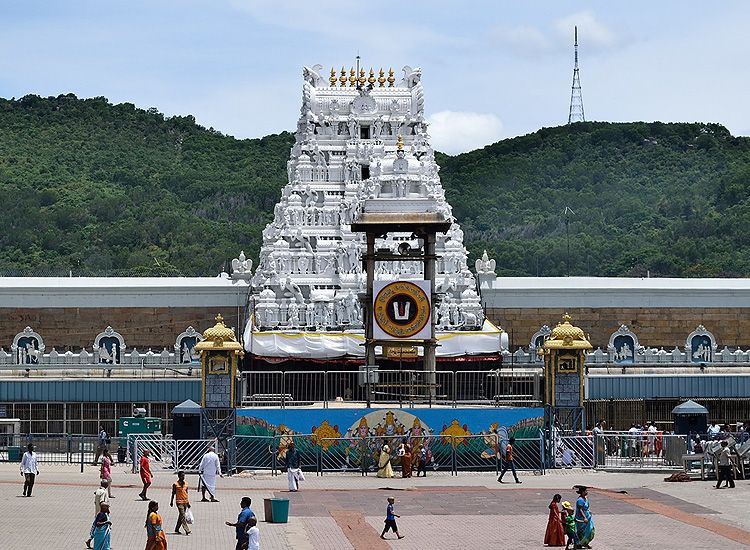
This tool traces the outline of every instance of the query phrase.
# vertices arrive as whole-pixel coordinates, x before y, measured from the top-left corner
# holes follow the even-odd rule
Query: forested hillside
[[[574,213],[568,215],[570,239],[570,275],[606,276],[721,276],[750,276],[750,138],[733,138],[725,128],[717,124],[609,123],[579,123],[569,126],[546,128],[532,134],[503,141],[458,157],[440,157],[442,179],[455,215],[462,224],[474,258],[485,247],[497,258],[499,275],[565,275],[567,270],[567,243],[564,210],[567,205]]]
[[[103,98],[80,100],[70,95],[51,98],[29,96],[16,100],[0,100],[0,188],[3,211],[0,220],[0,274],[153,274],[214,275],[241,249],[256,259],[263,226],[269,221],[286,177],[286,161],[294,137],[287,132],[257,140],[238,140],[198,126],[191,116],[166,118],[154,109],[145,111],[128,104],[113,105]],[[498,261],[498,274],[561,276],[567,272],[565,210],[569,206],[570,272],[574,275],[603,275],[750,276],[750,164],[750,138],[734,138],[719,125],[642,123],[582,123],[543,130],[455,157],[439,155],[443,183],[474,258],[486,247]]]
[[[104,98],[81,100],[69,95],[44,99],[31,95],[15,101],[0,100],[0,190],[4,209],[0,221],[0,273],[5,275],[42,273],[49,274],[150,274],[216,275],[227,261],[243,250],[257,256],[263,226],[272,218],[273,208],[286,175],[286,163],[293,138],[288,132],[255,140],[239,140],[196,125],[192,116],[166,118],[154,109],[146,111],[129,104],[112,105]]]

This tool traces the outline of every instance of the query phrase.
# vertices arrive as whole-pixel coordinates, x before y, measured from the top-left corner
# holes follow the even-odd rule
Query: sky
[[[336,0],[296,1],[272,0],[0,0],[0,97],[51,96],[72,92],[81,97],[106,96],[112,103],[131,102],[142,108],[155,107],[166,115],[193,115],[201,125],[241,138],[258,137],[295,128],[301,102],[302,66],[320,64],[326,69],[352,66],[358,53],[365,68],[393,67],[399,76],[402,66],[421,67],[432,145],[451,155],[567,122],[573,69],[573,25],[579,26],[580,75],[586,119],[600,121],[655,121],[715,122],[725,125],[735,135],[750,135],[750,42],[747,38],[750,2],[661,1],[579,2],[560,0],[518,1],[381,1]]]

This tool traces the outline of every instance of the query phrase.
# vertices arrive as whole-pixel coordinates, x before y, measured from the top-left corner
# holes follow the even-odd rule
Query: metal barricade
[[[181,470],[187,473],[193,473],[198,472],[202,458],[211,447],[218,450],[216,439],[197,439],[195,440],[174,440],[174,458],[173,463],[175,470]]]
[[[640,432],[606,432],[596,435],[595,451],[596,467],[602,469],[662,469],[669,470],[682,468],[682,456],[688,452],[688,436],[642,431]]]
[[[500,440],[497,434],[493,434],[464,436],[459,439],[458,444],[453,445],[455,470],[458,471],[464,470],[471,471],[494,471],[497,475],[499,468]]]
[[[254,371],[242,373],[242,406],[266,406],[281,407],[319,403],[326,409],[331,402],[368,402],[386,404],[397,404],[410,407],[439,405],[528,406],[539,406],[541,402],[541,370],[537,368],[501,369],[485,371],[437,371],[433,373],[411,369],[393,370],[371,369],[369,384],[366,370],[332,371]]]
[[[367,473],[373,462],[373,450],[370,445],[367,437],[354,438],[322,438],[317,440],[318,450],[318,472],[348,472],[357,471],[363,473]]]
[[[243,397],[242,402],[243,406],[284,406],[287,397],[284,392],[284,373],[277,371],[251,371],[243,373]]]
[[[537,437],[528,437],[516,438],[513,447],[513,459],[516,470],[523,471],[532,471],[544,474],[546,466],[545,441],[541,431]],[[499,466],[501,469],[505,451],[504,446],[507,442],[500,440],[500,462]]]
[[[130,459],[132,460],[132,469],[133,473],[139,472],[140,466],[140,459],[143,455],[143,451],[149,450],[149,461],[157,467],[166,468],[174,468],[177,462],[176,455],[176,446],[174,440],[170,438],[166,438],[160,434],[129,434],[127,440]]]
[[[554,468],[595,468],[597,455],[595,448],[596,441],[593,435],[556,435],[553,446],[554,456]]]
[[[229,440],[229,464],[231,470],[268,470],[275,471],[277,466],[276,459],[278,445],[276,436],[237,435]]]
[[[325,385],[326,372],[320,371],[307,371],[297,372],[291,371],[283,374],[283,384],[284,406],[303,405],[325,402]]]
[[[7,461],[12,459],[19,462],[22,455],[27,449],[29,443],[34,445],[38,463],[48,463],[69,464],[82,462],[87,463],[93,462],[99,444],[97,435],[69,434],[2,434],[2,446],[0,446],[0,461]]]

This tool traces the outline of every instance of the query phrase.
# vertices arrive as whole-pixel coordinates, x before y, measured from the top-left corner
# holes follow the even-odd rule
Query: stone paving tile
[[[642,498],[646,498],[678,509],[679,510],[693,514],[718,514],[719,512],[698,504],[691,502],[648,488],[641,487],[626,490],[629,495]]]
[[[531,516],[513,516],[511,521],[499,519],[495,516],[469,516],[455,515],[450,517],[418,516],[403,516],[397,521],[401,535],[405,536],[403,540],[388,539],[391,548],[401,550],[415,550],[453,548],[478,549],[542,548],[546,519],[539,514]],[[641,549],[675,549],[686,548],[702,550],[721,548],[725,550],[745,547],[704,530],[652,514],[622,516],[598,514],[595,518],[596,536],[592,546],[598,550],[618,550],[629,547]],[[382,529],[383,517],[368,517],[367,521],[373,528]]]
[[[169,550],[217,550],[234,547],[234,531],[223,523],[237,518],[239,498],[248,494],[259,517],[263,550],[293,548],[297,550],[368,548],[348,540],[330,513],[338,509],[365,515],[369,530],[382,530],[387,495],[397,498],[397,512],[403,516],[399,524],[407,539],[387,543],[393,548],[438,550],[444,548],[541,548],[549,500],[554,492],[561,492],[567,500],[574,497],[571,487],[576,482],[609,489],[625,488],[630,493],[687,513],[750,530],[747,503],[750,499],[750,482],[738,481],[736,490],[715,491],[709,483],[664,484],[663,476],[646,474],[615,474],[580,472],[573,474],[552,472],[545,476],[523,475],[524,485],[500,485],[487,474],[433,475],[424,480],[383,480],[348,474],[319,476],[309,475],[301,493],[285,492],[286,478],[264,474],[220,479],[217,494],[220,504],[197,503],[198,494],[191,489],[196,523],[191,537],[169,535]],[[98,483],[97,468],[87,467],[82,475],[75,466],[43,464],[32,499],[19,497],[23,483],[16,464],[0,464],[0,550],[24,550],[29,547],[29,533],[34,533],[34,548],[82,549],[93,516],[93,492]],[[653,513],[594,490],[590,499],[597,523],[596,549],[629,546],[640,548],[739,548],[743,546],[711,531],[657,513]],[[145,545],[145,503],[137,500],[138,478],[119,465],[115,470],[115,498],[113,502],[113,547],[117,550],[140,549]],[[160,502],[167,532],[173,529],[177,513],[168,505],[173,473],[158,471],[150,495]],[[263,522],[263,499],[275,496],[291,499],[290,524],[270,524]],[[194,488],[196,476],[188,476],[188,481]]]
[[[317,517],[315,518],[304,518],[303,523],[310,539],[315,550],[353,550],[354,548],[348,540],[343,536],[339,527],[332,517]]]

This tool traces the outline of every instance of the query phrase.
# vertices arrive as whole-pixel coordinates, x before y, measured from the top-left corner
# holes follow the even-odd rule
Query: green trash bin
[[[271,517],[272,515],[271,521],[274,523],[287,523],[289,514],[289,500],[282,498],[271,498]]]
[[[21,452],[21,446],[10,446],[7,448],[8,452],[8,462],[20,462],[22,453]]]

